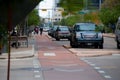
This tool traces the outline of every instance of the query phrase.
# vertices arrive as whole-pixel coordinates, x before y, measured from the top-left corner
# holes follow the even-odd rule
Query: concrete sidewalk
[[[14,48],[11,47],[10,54],[11,59],[15,59],[26,58],[33,57],[34,55],[34,45],[32,44],[30,44],[30,42],[29,43],[28,47],[24,47]],[[0,59],[8,59],[8,53],[3,53],[0,55]],[[29,40],[28,41],[32,41],[29,39],[34,39],[32,38],[28,38]]]
[[[12,49],[10,54],[11,56],[10,55],[11,59],[14,59],[27,58],[35,56],[34,55],[34,50],[32,46],[31,46],[27,48],[19,48],[15,50],[16,49]],[[0,55],[0,59],[7,59],[8,57],[8,53],[2,53],[2,55]]]

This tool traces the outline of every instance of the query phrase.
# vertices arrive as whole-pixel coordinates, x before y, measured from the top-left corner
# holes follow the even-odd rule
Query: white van
[[[120,49],[120,17],[119,17],[117,22],[115,32],[115,37],[116,35],[115,39],[117,43],[117,48]]]

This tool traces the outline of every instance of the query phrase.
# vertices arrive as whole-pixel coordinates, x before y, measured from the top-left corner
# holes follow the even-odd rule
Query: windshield
[[[83,30],[87,31],[85,30],[90,31],[94,31],[96,27],[95,28],[95,24],[79,24],[81,25],[77,25],[77,30],[78,30],[82,31],[80,30],[85,31]]]
[[[70,30],[66,27],[60,27],[60,30],[63,31],[67,31]]]

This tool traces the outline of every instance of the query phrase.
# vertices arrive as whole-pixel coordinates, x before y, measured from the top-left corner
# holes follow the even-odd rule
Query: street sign
[[[79,14],[85,14],[91,12],[88,10],[82,10],[77,13]]]
[[[81,14],[85,14],[85,12],[81,11],[77,13]]]

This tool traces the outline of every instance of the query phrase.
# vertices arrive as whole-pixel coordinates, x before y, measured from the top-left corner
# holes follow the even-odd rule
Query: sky
[[[43,18],[48,18],[52,17],[52,10],[51,10],[54,6],[54,0],[43,0],[45,1],[41,1],[39,5],[39,16]],[[46,11],[44,11],[40,10],[43,9],[50,9]]]

